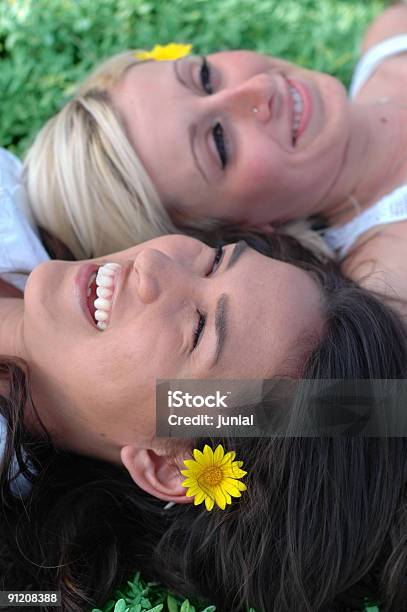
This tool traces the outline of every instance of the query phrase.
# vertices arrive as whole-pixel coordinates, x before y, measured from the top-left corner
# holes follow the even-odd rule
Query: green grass
[[[108,601],[102,610],[94,608],[91,612],[215,612],[216,607],[212,605],[207,606],[197,604],[193,605],[189,600],[182,601],[172,595],[167,593],[154,583],[145,583],[140,576],[140,573],[136,573],[132,580],[128,581],[126,587],[115,592],[111,600]],[[378,607],[371,605],[366,605],[364,612],[379,612]],[[255,612],[254,608],[250,608],[247,612]]]
[[[141,578],[139,573],[136,573],[132,580],[127,582],[126,588],[116,591],[113,598],[106,603],[102,610],[94,608],[92,612],[198,612],[213,612],[216,610],[215,606],[209,605],[194,605],[187,600],[182,601],[172,595],[165,592],[159,586],[154,583],[145,583]]]
[[[299,64],[334,74],[347,85],[358,54],[358,45],[365,27],[387,4],[382,0],[61,0],[0,0],[0,144],[22,156],[40,126],[72,95],[76,83],[100,60],[126,48],[151,48],[155,43],[178,42],[192,42],[196,53],[206,53],[222,49],[247,48],[284,57]],[[214,608],[178,601],[157,586],[144,584],[138,574],[123,589],[115,593],[102,612],[134,612],[149,611],[160,612],[211,612]],[[367,608],[371,612],[377,612],[377,608]]]

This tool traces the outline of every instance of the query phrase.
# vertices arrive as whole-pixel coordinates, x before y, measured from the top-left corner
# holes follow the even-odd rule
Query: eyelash
[[[198,324],[194,332],[193,347],[193,351],[197,345],[203,330],[205,326],[206,320],[206,316],[197,309],[198,317]],[[211,271],[205,276],[210,276],[219,266],[220,262],[222,261],[224,250],[222,246],[218,246],[216,250],[214,261]]]
[[[223,170],[227,166],[228,160],[228,156],[223,127],[220,123],[216,123],[212,130],[212,134],[216,148],[218,153],[222,168]],[[211,83],[211,69],[205,56],[201,57],[200,79],[203,90],[209,95],[213,94],[213,89]]]

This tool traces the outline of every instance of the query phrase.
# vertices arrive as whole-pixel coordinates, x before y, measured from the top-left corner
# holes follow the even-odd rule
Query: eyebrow
[[[195,146],[196,140],[196,132],[197,132],[195,124],[191,124],[188,129],[188,133],[191,152],[196,166],[206,183],[210,184],[210,182],[204,170],[199,162],[196,152]],[[179,58],[179,59],[173,62],[174,75],[177,81],[186,89],[190,90],[189,86],[183,78],[178,69],[178,62],[183,58]]]
[[[215,323],[216,343],[215,354],[209,369],[214,368],[221,358],[226,343],[228,330],[228,319],[229,299],[227,295],[223,293],[218,300],[215,313]],[[248,244],[243,240],[239,240],[235,245],[226,267],[225,271],[230,269],[238,260],[245,250],[249,248]]]

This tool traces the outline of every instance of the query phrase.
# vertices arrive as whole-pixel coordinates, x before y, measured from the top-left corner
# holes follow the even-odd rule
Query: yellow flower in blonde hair
[[[225,454],[222,445],[218,445],[214,452],[207,444],[202,452],[195,448],[193,452],[194,460],[183,460],[188,470],[180,470],[186,478],[181,486],[188,487],[187,496],[194,496],[194,505],[198,505],[205,501],[206,510],[211,511],[215,503],[223,510],[227,504],[232,504],[232,497],[241,497],[241,491],[246,491],[246,485],[239,480],[248,473],[241,469],[243,461],[234,461],[236,454],[233,450]]]
[[[184,44],[170,43],[166,45],[156,45],[149,51],[139,51],[134,53],[134,57],[141,60],[147,60],[152,59],[158,61],[176,60],[185,56],[191,52],[192,46],[191,44]]]

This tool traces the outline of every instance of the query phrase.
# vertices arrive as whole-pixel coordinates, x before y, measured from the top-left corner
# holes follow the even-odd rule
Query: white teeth
[[[292,136],[293,144],[295,143],[299,126],[301,122],[301,117],[303,109],[303,102],[301,96],[295,88],[289,85],[288,88],[293,101],[293,106],[294,110],[293,117]]]
[[[99,330],[104,331],[107,327],[112,304],[113,292],[115,281],[115,277],[121,268],[121,265],[116,263],[107,263],[100,267],[95,277],[97,287],[96,291],[97,297],[94,302],[95,311],[94,316]]]
[[[111,301],[110,299],[102,298],[99,297],[94,301],[94,305],[97,310],[103,310],[109,312],[111,308]]]
[[[113,287],[114,283],[113,280],[113,276],[107,274],[103,272],[99,271],[96,280],[97,285],[102,287],[109,288]]]
[[[98,297],[102,298],[106,298],[112,296],[112,292],[113,293],[110,289],[100,286],[98,286],[96,290],[96,293]]]
[[[108,320],[109,316],[108,312],[107,312],[103,310],[96,310],[94,316],[97,322],[98,321],[104,321],[104,322]]]

